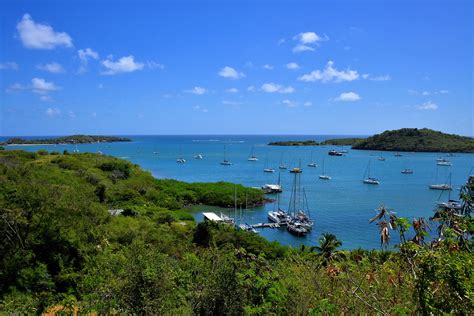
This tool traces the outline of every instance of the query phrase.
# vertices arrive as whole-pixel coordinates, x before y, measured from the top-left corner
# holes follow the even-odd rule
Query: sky
[[[473,6],[472,1],[241,1],[25,1],[5,0],[0,3],[0,136],[92,134],[128,135],[193,134],[278,134],[367,135],[405,127],[430,128],[445,132],[473,136]]]

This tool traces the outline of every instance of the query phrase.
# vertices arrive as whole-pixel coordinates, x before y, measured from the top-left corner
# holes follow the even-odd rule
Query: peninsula
[[[26,145],[49,144],[83,144],[94,143],[127,142],[131,141],[131,139],[123,137],[111,136],[82,135],[81,135],[70,135],[72,136],[52,137],[53,138],[35,139],[11,138],[5,141],[0,143],[0,145]]]
[[[336,138],[332,139],[328,139],[321,142],[314,140],[301,140],[279,141],[271,142],[267,145],[274,146],[322,146],[326,145],[347,146],[351,146],[360,141],[365,140],[362,138]]]

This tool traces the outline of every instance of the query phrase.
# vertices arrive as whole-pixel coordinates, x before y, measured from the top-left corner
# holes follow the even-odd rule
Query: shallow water
[[[395,157],[393,152],[361,151],[343,147],[349,152],[343,157],[327,156],[329,149],[341,150],[342,147],[327,146],[315,147],[289,147],[267,146],[269,141],[310,139],[323,140],[335,136],[237,136],[214,136],[131,136],[133,142],[102,144],[85,144],[76,146],[82,152],[100,152],[129,160],[148,170],[157,178],[170,178],[192,182],[227,181],[258,188],[266,183],[276,183],[280,172],[278,165],[283,154],[283,162],[290,167],[298,166],[300,160],[303,168],[302,183],[306,192],[311,213],[315,223],[313,231],[305,237],[295,237],[283,229],[262,229],[259,233],[266,238],[297,247],[302,244],[315,244],[320,234],[324,232],[334,233],[343,243],[343,248],[379,248],[378,227],[367,220],[375,215],[375,209],[383,203],[402,217],[431,217],[435,201],[448,199],[448,193],[428,189],[429,184],[446,182],[448,175],[452,175],[453,190],[450,195],[457,198],[459,188],[473,171],[474,154],[456,154],[452,157],[437,153],[402,153],[402,157]],[[267,212],[275,206],[271,203],[264,206],[246,211],[243,216],[243,221],[249,223],[267,222]],[[287,170],[281,170],[281,182],[285,191],[281,194],[281,207],[288,208],[293,175]],[[36,145],[32,146],[8,146],[8,150],[16,148],[33,151],[44,149],[51,151],[74,150],[74,145]],[[369,161],[371,161],[371,175],[381,180],[381,185],[369,185],[361,183]],[[439,157],[444,157],[452,162],[452,167],[438,167],[435,159]],[[330,181],[320,180],[323,158],[326,173],[332,177]],[[224,158],[224,145],[228,161],[232,161],[232,166],[223,166],[218,163]],[[253,147],[259,162],[246,161]],[[314,168],[307,167],[311,154],[318,167]],[[275,169],[275,173],[263,173],[264,164]],[[408,175],[400,174],[405,167],[414,170],[414,174]],[[188,161],[184,164],[175,163],[179,155]],[[198,152],[204,156],[203,160],[192,159]],[[195,215],[198,220],[202,219],[201,213],[196,211]],[[385,157],[387,161],[378,161],[379,156]],[[397,239],[394,233],[392,242],[396,243]],[[223,210],[232,215],[235,211]]]

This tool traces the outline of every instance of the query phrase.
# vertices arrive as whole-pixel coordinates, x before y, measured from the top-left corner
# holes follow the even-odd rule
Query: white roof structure
[[[218,215],[212,212],[204,212],[203,215],[205,220],[207,220],[217,222],[221,222],[222,220]]]

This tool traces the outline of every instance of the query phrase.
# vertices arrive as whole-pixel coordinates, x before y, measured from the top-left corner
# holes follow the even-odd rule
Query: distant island
[[[270,142],[268,145],[275,146],[322,146],[326,145],[343,146],[352,146],[352,149],[367,150],[372,150],[410,152],[451,152],[474,153],[474,138],[470,137],[444,133],[425,128],[421,129],[413,128],[401,128],[403,129],[387,131],[365,138],[338,138],[330,139],[320,142],[313,140],[298,141],[298,140]]]
[[[394,151],[407,152],[405,151],[418,152],[453,152],[474,153],[474,138],[444,133],[425,128],[421,129],[413,128],[404,128],[398,130],[386,131],[380,134],[377,134],[354,144],[352,148],[354,149],[371,150]]]
[[[330,145],[345,146],[343,145],[351,146],[360,141],[365,140],[362,138],[337,138],[335,139],[330,139],[320,142],[313,140],[301,140],[279,141],[271,142],[267,145],[274,146],[311,146]]]
[[[72,136],[67,136],[51,138],[41,139],[30,139],[16,138],[12,138],[0,143],[0,145],[18,145],[51,144],[84,144],[102,142],[100,143],[117,142],[127,142],[132,140],[124,137],[108,136],[80,135],[70,135]]]

